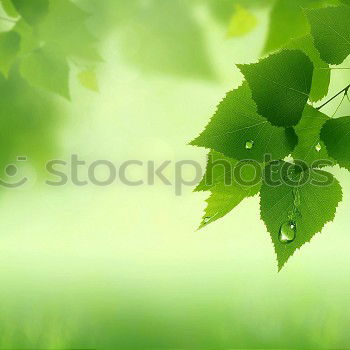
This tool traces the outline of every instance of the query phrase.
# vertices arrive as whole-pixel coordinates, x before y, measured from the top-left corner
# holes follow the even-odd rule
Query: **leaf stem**
[[[335,95],[323,104],[317,108],[315,109],[319,110],[326,106],[326,105],[332,101],[337,97],[343,93],[345,94],[343,95],[347,95],[348,92],[350,88],[350,83],[349,85],[345,87],[345,88],[340,91]]]
[[[332,67],[330,68],[315,68],[318,70],[349,70],[350,68],[346,67],[338,67],[340,68],[336,67]]]

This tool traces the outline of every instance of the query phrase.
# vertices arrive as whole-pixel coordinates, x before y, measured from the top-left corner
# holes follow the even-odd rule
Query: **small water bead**
[[[320,143],[319,143],[315,146],[315,150],[318,152],[320,152],[322,149],[322,147]]]
[[[297,229],[296,224],[294,221],[288,221],[281,225],[279,232],[279,241],[284,244],[286,244],[290,243],[294,241],[296,237],[296,233]]]
[[[246,140],[245,147],[248,151],[249,150],[253,149],[254,145],[254,141],[252,140],[248,140],[247,142]]]
[[[206,225],[211,219],[211,217],[205,217],[203,221]]]

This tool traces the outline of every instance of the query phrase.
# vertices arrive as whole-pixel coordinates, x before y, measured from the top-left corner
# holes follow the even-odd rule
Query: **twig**
[[[334,96],[327,101],[323,104],[317,108],[315,109],[319,110],[321,109],[336,98],[337,97],[343,93],[345,94],[343,95],[347,95],[348,92],[350,88],[350,83],[348,86],[343,89]]]
[[[328,68],[314,68],[317,70],[349,70],[350,68],[346,67],[336,67],[332,68],[334,67],[330,67]]]
[[[345,98],[347,96],[348,96],[345,92],[340,102],[332,116],[332,118],[336,115]]]

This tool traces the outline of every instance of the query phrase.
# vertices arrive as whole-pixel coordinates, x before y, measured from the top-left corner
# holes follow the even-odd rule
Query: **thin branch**
[[[328,68],[314,68],[317,70],[349,70],[350,68],[346,67],[333,67],[335,68],[330,67]]]
[[[347,95],[348,97],[347,93],[344,93],[344,94],[340,102],[332,116],[332,118],[336,115],[345,98]]]
[[[350,88],[350,83],[348,86],[343,89],[334,96],[327,101],[323,104],[317,108],[315,109],[319,110],[321,109],[336,98],[337,97],[343,93],[345,94],[343,95],[347,95],[348,92]]]

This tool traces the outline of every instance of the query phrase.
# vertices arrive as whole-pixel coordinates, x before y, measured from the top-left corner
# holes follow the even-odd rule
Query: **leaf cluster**
[[[338,165],[350,170],[350,116],[333,119],[320,111],[329,101],[316,108],[311,104],[320,100],[328,94],[330,79],[330,65],[340,64],[350,55],[350,7],[345,4],[325,7],[310,0],[308,9],[299,7],[297,12],[302,11],[303,25],[298,37],[285,32],[286,42],[269,39],[267,50],[281,48],[256,63],[238,66],[246,80],[239,88],[228,93],[205,129],[191,144],[209,149],[208,164],[205,176],[196,191],[211,191],[204,217],[200,227],[204,227],[227,214],[246,198],[260,193],[260,215],[270,234],[277,256],[279,270],[284,265],[293,253],[323,229],[324,225],[334,219],[337,207],[342,199],[342,188],[338,181],[324,167]],[[306,1],[289,1],[277,1],[289,14],[293,5],[305,5]],[[249,166],[253,161],[258,171],[249,174]],[[343,102],[350,88],[349,85],[336,96],[343,94]],[[242,177],[248,179],[255,181],[242,181]]]
[[[85,87],[96,90],[96,80],[94,69],[101,60],[96,48],[97,40],[91,33],[87,25],[88,14],[70,0],[0,0],[5,16],[0,20],[12,23],[11,29],[0,33],[0,71],[5,77],[9,76],[11,69],[18,70],[22,78],[32,86],[52,92],[69,99],[70,95],[69,86],[70,64],[75,64],[79,70],[79,79]]]

